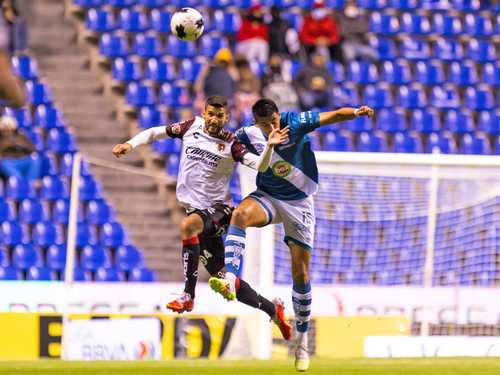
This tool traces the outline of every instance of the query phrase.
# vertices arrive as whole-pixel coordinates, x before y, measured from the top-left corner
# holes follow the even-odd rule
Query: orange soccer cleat
[[[180,314],[184,312],[189,312],[193,310],[194,306],[194,299],[192,299],[189,293],[183,293],[183,294],[173,301],[167,304],[166,307],[171,310]]]
[[[276,309],[276,313],[273,319],[274,323],[278,326],[282,335],[285,340],[290,340],[292,333],[292,326],[286,319],[284,315],[284,304],[282,300],[276,298],[272,301]]]

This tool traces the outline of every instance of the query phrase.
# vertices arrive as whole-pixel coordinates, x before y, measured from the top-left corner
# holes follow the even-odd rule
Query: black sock
[[[182,241],[183,243],[182,253],[183,271],[185,279],[185,287],[184,291],[189,294],[194,300],[195,294],[195,289],[197,281],[198,273],[198,267],[200,252],[199,240],[197,236]]]
[[[236,282],[237,297],[238,301],[239,301],[250,306],[261,310],[265,312],[273,319],[276,312],[275,307],[273,303],[257,293],[248,283],[243,280],[238,278]]]

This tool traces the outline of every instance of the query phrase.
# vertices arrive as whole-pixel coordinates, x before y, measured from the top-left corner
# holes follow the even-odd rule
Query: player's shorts
[[[209,274],[213,276],[220,277],[224,277],[224,269],[225,265],[224,252],[224,242],[222,236],[218,236],[208,237],[202,234],[199,235],[200,247],[200,261],[204,266]]]
[[[223,235],[226,231],[231,219],[231,215],[234,208],[221,203],[217,203],[211,207],[202,210],[196,209],[188,212],[188,215],[195,214],[195,213],[202,218],[203,224],[204,225],[202,233],[206,236],[218,236]]]
[[[295,243],[309,250],[313,247],[315,223],[314,204],[312,195],[304,199],[285,201],[276,199],[264,192],[258,190],[247,196],[258,202],[267,214],[268,221],[264,226],[270,224],[283,223],[285,235],[284,240],[285,244]]]

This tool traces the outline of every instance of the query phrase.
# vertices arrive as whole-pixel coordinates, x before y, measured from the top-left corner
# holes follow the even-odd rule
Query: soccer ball
[[[186,41],[191,41],[195,40],[199,38],[203,32],[204,28],[204,21],[202,15],[195,9],[186,7],[179,10],[174,13],[171,19],[170,27],[172,32],[178,39]]]

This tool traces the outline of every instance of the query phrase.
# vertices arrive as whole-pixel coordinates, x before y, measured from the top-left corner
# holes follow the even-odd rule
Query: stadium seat
[[[382,80],[389,83],[393,84],[402,85],[409,84],[412,80],[412,76],[410,66],[407,61],[403,60],[397,60],[395,61],[384,61],[382,67]]]
[[[387,5],[387,1],[385,0],[358,0],[357,2],[357,6],[361,7],[363,9],[373,10],[377,10],[385,8]]]
[[[495,155],[500,155],[500,136],[497,136],[495,140]]]
[[[175,154],[179,155],[181,151],[181,146],[182,148],[181,142],[179,139],[167,138],[168,139],[159,140],[154,142],[153,145],[153,149],[157,152],[161,154],[169,155],[171,154]]]
[[[29,111],[25,108],[19,108],[13,109],[15,108],[6,107],[4,110],[4,115],[9,117],[13,117],[17,120],[18,127],[23,128],[29,128],[33,125],[33,120],[31,115],[31,111]]]
[[[423,60],[428,60],[430,56],[430,50],[429,45],[426,40],[410,38],[405,37],[401,42],[400,49],[400,53],[401,57],[410,60],[416,60],[414,61]]]
[[[357,147],[357,151],[362,152],[387,152],[388,147],[387,146],[387,140],[383,132],[376,132],[372,133],[364,132],[360,134]]]
[[[407,129],[406,119],[406,115],[404,110],[400,108],[396,108],[394,109],[382,109],[377,112],[376,121],[376,128],[381,130],[387,133],[392,134],[399,132],[405,132]]]
[[[365,62],[353,61],[348,66],[348,80],[354,82],[358,84],[367,84],[374,83],[378,81],[378,74],[376,65],[372,63]]]
[[[0,280],[19,280],[20,276],[15,268],[10,266],[4,267],[0,266]]]
[[[222,48],[228,48],[229,44],[226,38],[222,36],[218,35],[205,35],[200,42],[200,54],[208,58],[212,59],[218,51]]]
[[[66,224],[68,223],[69,215],[69,200],[67,199],[59,199],[55,201],[54,200],[52,211],[52,221],[56,224]]]
[[[488,63],[483,66],[483,70],[482,81],[483,82],[490,85],[500,87],[500,63],[492,64],[494,63]]]
[[[53,96],[51,91],[44,83],[37,81],[25,81],[26,96],[28,101],[31,105],[36,106],[43,104],[51,104],[53,101]]]
[[[10,263],[8,253],[6,250],[0,249],[0,267],[8,267]]]
[[[397,133],[394,135],[393,152],[400,153],[423,153],[423,148],[421,138],[415,132],[411,132],[407,134],[403,133]]]
[[[128,58],[126,59],[122,58],[118,58],[113,61],[111,70],[112,78],[118,82],[127,83],[134,81],[140,81],[143,77],[140,60],[133,58]]]
[[[57,280],[56,276],[55,275],[49,268],[43,267],[35,267],[33,266],[28,269],[26,278],[27,280],[36,281],[46,281]]]
[[[14,246],[19,244],[28,243],[28,237],[26,233],[17,221],[4,221],[1,225],[1,233],[0,237],[2,241],[2,244],[10,246]]]
[[[138,121],[139,125],[142,129],[146,129],[151,127],[160,126],[167,124],[167,118],[166,113],[155,108],[147,107],[143,107],[139,110],[139,114]]]
[[[76,241],[76,245],[79,249],[87,245],[95,245],[97,242],[97,235],[95,230],[93,226],[87,224],[82,221],[79,221],[77,227]]]
[[[479,40],[473,38],[468,42],[467,57],[479,63],[494,62],[498,62],[498,54],[496,53],[495,46],[491,41],[487,40]]]
[[[493,35],[495,31],[493,25],[489,16],[477,14],[470,13],[465,15],[464,20],[464,32],[471,36],[478,37],[489,37]]]
[[[140,33],[135,35],[133,47],[133,52],[141,57],[146,59],[151,58],[159,58],[164,52],[164,48],[160,39],[157,34],[153,33]]]
[[[48,206],[44,205],[39,201],[29,199],[25,199],[20,202],[18,217],[21,222],[29,224],[34,224],[40,221],[47,221],[50,219],[50,215],[48,211]]]
[[[29,80],[36,81],[39,77],[39,73],[37,64],[35,60],[30,57],[26,55],[21,55],[17,56],[12,56],[12,67],[15,74],[24,80]]]
[[[61,111],[54,107],[46,105],[38,105],[35,111],[34,123],[39,126],[43,128],[64,127],[63,116]]]
[[[102,225],[100,236],[100,242],[103,246],[112,247],[116,248],[120,246],[124,243],[126,239],[126,235],[122,227],[119,223],[115,222],[109,222]]]
[[[473,133],[475,130],[474,122],[472,113],[467,110],[459,110],[461,111],[454,110],[450,110],[445,113],[444,120],[444,124],[443,128],[457,134]]]
[[[115,265],[118,270],[125,271],[129,271],[136,267],[141,267],[143,262],[143,257],[141,253],[134,246],[130,245],[119,246],[116,251],[115,258]]]
[[[398,57],[398,53],[393,39],[375,36],[371,36],[369,39],[370,46],[375,49],[378,53],[381,60],[389,60],[394,59]]]
[[[395,15],[385,14],[378,12],[372,12],[370,15],[369,30],[374,33],[378,34],[395,35],[400,32],[400,27],[398,18]]]
[[[79,192],[80,200],[87,201],[101,198],[101,189],[99,184],[90,176],[82,176],[80,180],[80,187]]]
[[[182,41],[178,39],[173,35],[169,35],[167,39],[166,49],[166,53],[169,55],[179,59],[188,58],[194,58],[197,54],[196,44],[193,42],[188,42]]]
[[[491,149],[488,138],[485,136],[480,134],[476,135],[468,134],[464,134],[461,143],[461,153],[466,154],[488,155],[491,154]]]
[[[205,62],[199,60],[183,59],[180,65],[180,69],[179,78],[186,81],[193,84],[196,80]]]
[[[66,153],[71,152],[71,153],[76,151],[76,145],[73,136],[69,133],[62,129],[57,128],[53,128],[49,130],[47,138],[46,147],[47,149],[57,153]]]
[[[300,30],[302,26],[303,22],[303,17],[300,11],[295,11],[289,10],[291,11],[285,11],[281,14],[282,18],[286,21],[291,28],[295,30]]]
[[[14,247],[12,255],[12,265],[16,268],[22,270],[27,270],[33,266],[43,266],[43,260],[40,252],[31,245],[25,244],[19,244]]]
[[[353,106],[360,105],[361,101],[358,92],[357,86],[353,83],[345,83],[339,86],[334,86],[333,90],[333,94],[335,99],[336,105],[341,106]]]
[[[100,37],[99,44],[99,51],[101,55],[106,57],[112,59],[120,57],[125,58],[129,53],[130,48],[126,36],[119,34],[115,34],[105,33]]]
[[[105,0],[73,0],[73,3],[79,7],[87,9],[93,8],[97,8],[103,5],[107,1]]]
[[[161,33],[171,33],[170,26],[171,14],[169,11],[160,9],[153,9],[150,14],[151,20],[151,25],[154,30]]]
[[[65,153],[60,157],[59,170],[59,175],[68,177],[72,176],[73,170],[73,153]],[[91,174],[89,165],[86,161],[82,161],[80,171],[80,175],[86,176]]]
[[[440,13],[435,13],[432,18],[432,29],[434,33],[438,35],[442,35],[448,37],[458,36],[462,34],[463,30],[461,21],[458,17],[451,15]]]
[[[475,12],[479,10],[480,10],[480,5],[481,7],[480,1],[474,0],[451,0],[451,6],[455,9],[462,12]]]
[[[52,245],[47,248],[46,255],[46,264],[49,269],[56,271],[60,271],[64,270],[66,262],[66,244],[59,244],[57,245]]]
[[[87,13],[85,19],[85,23],[87,30],[99,33],[111,32],[117,29],[119,25],[118,24],[115,19],[113,12],[105,9],[101,9],[91,8]]]
[[[470,86],[475,85],[478,81],[478,77],[476,67],[474,63],[470,61],[463,61],[461,62],[452,62],[449,68],[448,81],[457,85],[462,86]]]
[[[153,282],[157,280],[157,278],[154,272],[148,268],[142,267],[136,267],[130,272],[129,281],[134,282]]]
[[[138,3],[138,0],[107,0],[107,3],[113,7],[116,8],[128,8],[132,7]]]
[[[7,199],[20,200],[31,198],[35,198],[36,194],[34,186],[32,181],[26,179],[22,179],[12,176],[7,179],[5,189],[5,196]]]
[[[177,73],[176,75],[175,65],[171,61],[160,59],[151,58],[147,62],[145,70],[145,78],[152,80],[158,83],[171,82],[177,79]]]
[[[32,129],[20,130],[25,133],[33,144],[35,148],[35,151],[40,152],[44,151],[45,149],[45,145],[43,139],[43,130],[40,128],[30,128]]]
[[[87,202],[87,207],[86,220],[89,224],[93,224],[100,225],[105,223],[113,219],[113,215],[111,207],[107,203],[102,200],[91,200]]]
[[[332,76],[333,80],[337,83],[341,83],[345,81],[345,75],[344,66],[340,63],[336,61],[329,61],[327,65],[328,70]]]
[[[467,87],[465,92],[464,103],[467,108],[480,111],[485,110],[490,110],[494,108],[494,98],[489,85],[481,84],[476,87]]]
[[[160,103],[174,108],[181,108],[188,107],[192,106],[192,99],[187,87],[185,85],[177,84],[170,84],[166,83],[161,85],[160,89],[159,100]]]
[[[154,88],[151,84],[132,82],[128,84],[125,94],[125,99],[127,103],[135,107],[154,106],[156,102],[156,97],[155,93]]]
[[[427,153],[433,153],[435,148],[439,149],[439,152],[445,154],[453,154],[457,152],[457,149],[455,141],[452,135],[448,133],[439,134],[437,133],[431,133],[427,141],[426,150]]]
[[[69,198],[69,188],[63,179],[57,176],[44,176],[42,179],[40,192],[39,193],[39,197],[43,199],[51,200],[55,200]]]
[[[16,219],[16,212],[15,207],[13,203],[9,204],[9,203],[4,201],[0,196],[0,222],[7,221],[11,221]],[[1,240],[1,233],[0,235],[0,242]]]
[[[177,177],[179,168],[179,164],[180,160],[178,155],[174,154],[170,154],[168,157],[166,165],[166,171],[167,175],[174,177]]]
[[[448,84],[443,85],[432,87],[431,93],[430,102],[432,106],[441,109],[458,109],[460,106],[460,99],[458,91],[454,85]]]
[[[433,58],[435,58],[444,61],[461,61],[464,57],[464,53],[463,48],[459,41],[437,37],[433,49]]]
[[[380,83],[376,85],[369,85],[365,86],[363,95],[365,104],[375,109],[388,108],[393,106],[393,102],[390,85],[386,83]]]
[[[445,78],[443,66],[440,60],[432,60],[425,62],[419,61],[416,65],[416,69],[415,80],[420,83],[432,86],[441,84],[445,82]]]
[[[47,222],[39,222],[34,225],[32,236],[32,240],[33,244],[43,247],[48,247],[48,246],[63,242],[62,237],[62,233],[59,232],[54,224]]]
[[[397,103],[398,106],[410,109],[424,108],[426,105],[426,97],[425,92],[422,87],[418,84],[414,84],[409,86],[401,86],[398,88]]]
[[[169,4],[170,2],[170,0],[139,0],[139,4],[144,7],[154,10],[157,8],[161,8]]]
[[[497,109],[496,111],[480,111],[478,118],[478,129],[487,133],[494,136],[500,136],[500,110]]]
[[[420,5],[420,4],[419,0],[388,0],[388,6],[391,8],[398,9],[401,11],[405,11],[417,9]]]
[[[323,149],[326,151],[353,151],[354,149],[352,142],[352,138],[346,133],[338,132],[340,133],[331,132],[327,132],[325,136],[323,144]]]
[[[118,272],[115,268],[101,267],[96,270],[94,281],[99,282],[118,282],[125,281],[125,279],[122,273]]]
[[[101,267],[111,267],[111,258],[109,252],[102,247],[98,246],[92,246],[88,245],[83,247],[80,254],[80,266],[85,270],[95,271]]]
[[[400,17],[401,23],[401,31],[405,33],[417,35],[426,35],[430,34],[431,30],[431,25],[428,18],[425,15],[407,13],[403,13]]]
[[[438,110],[434,109],[429,109],[423,110],[417,109],[412,112],[410,124],[412,130],[415,130],[423,134],[438,132],[441,130],[441,126],[439,114]]]
[[[128,32],[138,33],[147,31],[150,27],[148,16],[144,12],[127,9],[122,9],[120,12],[119,22],[120,24],[120,28]]]
[[[213,17],[213,30],[219,32],[225,35],[237,33],[240,27],[240,22],[241,22],[239,13],[233,11],[229,11],[215,10]],[[225,0],[223,1],[229,1]]]

